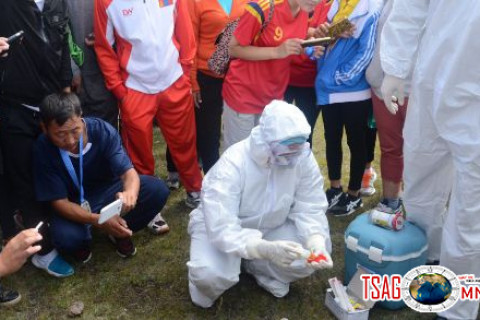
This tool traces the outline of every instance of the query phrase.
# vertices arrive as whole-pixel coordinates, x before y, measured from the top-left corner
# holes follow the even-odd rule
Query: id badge
[[[91,209],[89,202],[85,200],[81,205],[81,207],[91,213],[92,212]]]

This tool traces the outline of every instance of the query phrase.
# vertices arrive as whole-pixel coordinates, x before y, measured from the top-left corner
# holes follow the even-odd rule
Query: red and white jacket
[[[188,10],[185,0],[95,0],[94,26],[95,38],[95,49],[100,67],[104,75],[107,88],[112,91],[117,98],[121,100],[127,93],[126,87],[148,94],[154,94],[163,91],[169,87],[184,73],[188,75],[195,56],[195,41]]]

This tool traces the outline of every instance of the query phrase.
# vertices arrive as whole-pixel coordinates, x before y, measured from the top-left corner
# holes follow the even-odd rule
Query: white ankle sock
[[[51,250],[48,254],[44,255],[35,254],[35,259],[38,264],[42,267],[46,268],[58,255],[58,253],[56,249]]]

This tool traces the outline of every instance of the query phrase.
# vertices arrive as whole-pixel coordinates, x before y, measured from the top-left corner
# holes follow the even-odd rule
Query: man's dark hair
[[[70,93],[66,93],[56,94],[57,93],[46,96],[40,106],[40,114],[43,122],[47,127],[54,120],[57,124],[57,125],[61,126],[72,117],[78,116],[82,115],[81,103],[77,95]]]

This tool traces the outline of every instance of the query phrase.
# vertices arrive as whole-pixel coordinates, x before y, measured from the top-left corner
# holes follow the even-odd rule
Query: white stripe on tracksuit
[[[376,32],[375,28],[370,28],[370,33],[368,39],[367,51],[365,50],[364,54],[347,73],[342,73],[337,71],[335,75],[335,79],[337,83],[339,83],[351,80],[361,72],[365,71],[373,56],[375,44],[375,40]],[[372,24],[376,26],[376,22],[378,19],[378,13],[376,13],[372,16],[373,20]]]

